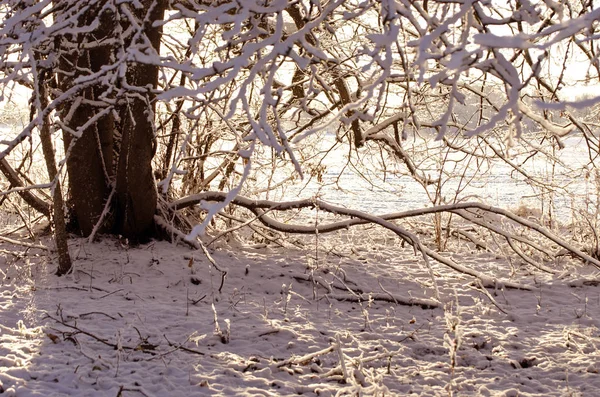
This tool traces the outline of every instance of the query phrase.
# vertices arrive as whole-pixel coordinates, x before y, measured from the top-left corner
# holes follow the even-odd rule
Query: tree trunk
[[[127,83],[137,87],[143,87],[148,89],[143,97],[136,93],[126,98],[127,102],[121,111],[122,129],[122,139],[119,154],[116,182],[116,232],[126,237],[138,240],[146,238],[154,234],[154,216],[157,204],[157,192],[151,163],[155,152],[156,141],[154,124],[155,96],[147,87],[156,87],[158,83],[158,67],[154,65],[135,63],[128,66]],[[164,17],[165,5],[162,1],[143,0],[144,7],[136,11],[139,19],[145,21],[144,30],[154,50],[158,53],[160,45],[161,27],[152,27],[152,23]],[[149,17],[144,16],[148,11]]]
[[[106,109],[97,105],[106,93],[106,87],[99,83],[80,91],[79,96],[62,106],[60,114],[63,122],[68,128],[63,134],[67,157],[67,168],[69,179],[70,204],[79,232],[87,237],[101,221],[98,231],[122,235],[134,241],[143,240],[154,234],[154,218],[157,202],[157,196],[152,167],[155,145],[154,118],[155,96],[152,90],[158,85],[158,70],[156,66],[129,61],[122,86],[127,88],[120,92],[111,92],[114,109],[92,123],[88,121]],[[65,92],[78,84],[78,77],[97,72],[114,61],[115,54],[132,46],[145,51],[143,41],[131,42],[131,37],[137,37],[122,14],[118,22],[110,7],[102,8],[107,1],[99,1],[79,18],[80,26],[92,26],[95,19],[100,19],[98,26],[92,32],[72,37],[66,35],[62,40],[57,77],[59,91]],[[166,5],[164,1],[142,0],[142,7],[136,10],[132,4],[126,5],[136,16],[155,51],[159,52],[161,28],[152,27],[152,23],[163,18]],[[117,47],[119,40],[112,40],[120,22],[122,32],[129,32],[130,36],[125,37],[125,48]],[[106,203],[114,187],[114,202]],[[116,112],[121,117],[118,124],[114,117]],[[81,135],[77,139],[69,130]],[[108,208],[112,216],[105,216]],[[129,87],[136,87],[132,93]],[[79,131],[85,125],[85,130]]]
[[[50,121],[47,113],[43,119],[40,131],[40,136],[43,152],[50,181],[54,183],[52,190],[53,212],[52,220],[54,225],[54,234],[58,255],[59,264],[57,269],[56,274],[60,276],[67,274],[72,268],[72,264],[68,247],[66,225],[64,213],[64,204],[62,194],[60,181],[58,177],[55,155],[50,128]],[[45,84],[45,72],[39,76],[38,93],[41,105],[41,109],[45,109],[48,103],[46,95]]]
[[[105,202],[110,192],[110,182],[109,178],[112,173],[112,136],[114,132],[114,123],[111,115],[106,115],[82,131],[78,131],[100,110],[84,101],[92,101],[96,99],[102,87],[88,87],[77,96],[62,106],[60,116],[69,129],[82,135],[76,139],[70,131],[63,131],[63,137],[67,159],[67,170],[69,178],[69,203],[78,231],[85,236],[89,235],[98,221],[103,211]],[[60,50],[59,65],[60,71],[57,75],[59,89],[64,92],[73,87],[77,79],[82,76],[85,70],[98,71],[102,65],[108,64],[112,49],[105,45],[86,50],[81,47],[89,41],[80,36],[76,38],[66,35],[63,40]],[[99,28],[94,33],[94,38],[103,39],[114,33],[114,14],[107,10],[100,17]],[[97,16],[94,7],[80,18],[80,25],[89,25]],[[102,227],[99,231],[107,231],[108,227]]]

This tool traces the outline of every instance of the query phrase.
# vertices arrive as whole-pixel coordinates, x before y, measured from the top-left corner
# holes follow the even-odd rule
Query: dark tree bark
[[[121,111],[122,127],[122,140],[119,153],[116,182],[116,231],[129,238],[144,239],[154,233],[154,216],[157,204],[157,194],[151,162],[155,152],[156,141],[154,123],[155,95],[148,89],[143,97],[136,93],[126,98],[126,103]],[[157,54],[160,46],[161,28],[151,26],[154,22],[164,17],[165,6],[164,2],[157,2],[154,7],[150,8],[155,1],[145,0],[143,9],[137,10],[139,20],[145,20],[144,31]],[[136,63],[130,65],[127,77],[128,83],[137,87],[156,87],[158,82],[158,66]],[[150,14],[145,17],[146,12]]]
[[[69,202],[77,229],[84,236],[90,235],[92,231],[107,232],[122,235],[134,241],[144,240],[154,233],[154,215],[157,203],[157,196],[152,167],[155,145],[154,113],[155,109],[155,96],[152,91],[158,85],[158,67],[129,59],[122,92],[111,92],[112,111],[106,112],[108,105],[99,106],[107,88],[99,83],[80,90],[77,96],[62,106],[61,117],[67,128],[63,134],[67,158],[67,168],[69,179]],[[100,1],[86,10],[78,20],[81,26],[93,26],[93,21],[99,18],[100,22],[93,31],[73,37],[67,35],[62,38],[57,76],[58,90],[65,92],[81,83],[79,77],[98,72],[104,67],[113,63],[117,53],[132,46],[143,49],[143,42],[130,42],[137,36],[131,33],[131,22],[121,17],[118,22],[114,11],[109,7],[103,8],[107,1]],[[125,5],[133,11],[152,47],[145,50],[159,52],[162,29],[151,25],[164,17],[165,1],[143,0],[140,8],[134,10],[133,5]],[[125,49],[117,47],[119,40],[114,40],[116,31],[130,32],[124,40]],[[106,203],[115,189],[114,201]],[[119,113],[120,122],[116,121],[113,115]]]
[[[40,130],[40,135],[43,153],[50,182],[54,183],[52,194],[53,207],[52,218],[54,229],[54,236],[57,249],[59,262],[56,274],[60,276],[64,275],[71,271],[72,265],[68,247],[68,238],[66,228],[64,209],[64,204],[60,181],[58,175],[54,149],[52,141],[52,135],[50,129],[50,121],[47,113],[43,118],[43,123]],[[45,90],[45,72],[41,72],[39,78],[38,90],[39,98],[43,109],[47,108],[47,98]]]
[[[86,236],[90,234],[99,219],[110,191],[108,178],[112,172],[112,137],[114,133],[114,123],[111,115],[105,116],[82,131],[81,128],[98,112],[97,108],[86,102],[96,99],[102,87],[87,87],[79,95],[63,105],[61,109],[61,117],[70,130],[82,134],[76,139],[70,131],[63,131],[63,137],[67,159],[67,170],[69,178],[69,205],[80,233]],[[111,48],[107,46],[99,46],[88,50],[82,49],[88,40],[80,36],[76,38],[68,35],[62,39],[57,77],[59,89],[64,93],[77,84],[76,80],[87,70],[95,72],[110,61]],[[101,14],[99,27],[94,33],[94,37],[99,41],[110,36],[115,29],[114,14],[107,10]],[[80,20],[80,25],[89,25],[97,16],[101,4],[96,8],[91,8]],[[99,231],[107,231],[108,227],[102,227]]]

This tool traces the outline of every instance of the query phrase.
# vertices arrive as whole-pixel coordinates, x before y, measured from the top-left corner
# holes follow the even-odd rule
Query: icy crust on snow
[[[447,395],[450,388],[455,395],[530,396],[600,395],[600,289],[591,269],[575,264],[570,273],[580,275],[575,285],[494,259],[487,254],[474,251],[467,257],[454,258],[462,264],[507,278],[512,272],[516,281],[542,286],[534,291],[488,290],[498,307],[465,276],[434,264],[434,269],[444,303],[433,309],[393,304],[393,299],[356,302],[349,289],[378,297],[400,295],[432,298],[431,278],[411,249],[402,249],[392,240],[326,243],[323,238],[318,260],[312,252],[292,249],[234,247],[213,252],[214,260],[229,271],[220,291],[222,276],[200,253],[159,241],[133,249],[109,239],[97,243],[71,242],[76,268],[74,275],[63,278],[52,276],[43,256],[16,260],[9,255],[0,262],[0,388],[6,396],[194,396],[227,395],[290,396],[299,394],[320,396],[349,395]]]

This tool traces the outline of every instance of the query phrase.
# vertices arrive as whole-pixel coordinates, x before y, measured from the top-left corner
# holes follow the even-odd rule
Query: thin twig
[[[382,291],[392,298],[394,301],[394,303],[398,304],[398,303],[393,295],[383,287],[379,278],[377,278],[378,283]]]
[[[509,314],[506,310],[502,308],[492,296],[482,284],[479,280],[475,280],[475,286],[478,288],[473,288],[476,290],[484,294],[501,312],[507,315],[509,315]]]
[[[90,243],[94,241],[95,236],[100,228],[102,226],[112,207],[112,198],[116,190],[116,184],[112,189],[106,201],[103,211],[94,226],[93,229],[88,238],[88,242]]]
[[[102,299],[106,297],[121,291],[123,291],[123,289],[120,289],[113,291],[99,297],[93,297],[91,298],[97,300]]]
[[[116,343],[112,343],[105,339],[99,337],[88,331],[81,329],[80,327],[69,324],[65,321],[54,317],[46,313],[46,317],[51,319],[56,322],[64,326],[72,329],[80,333],[88,336],[95,340],[112,348],[117,349],[118,347]],[[134,347],[122,346],[123,349],[134,350]]]
[[[260,215],[257,215],[252,218],[238,225],[224,231],[220,233],[211,240],[206,244],[207,247],[214,243],[217,240],[226,235],[242,228],[249,225],[259,219]],[[266,212],[264,213],[268,212],[270,211],[264,211]]]
[[[103,315],[113,320],[117,320],[118,319],[114,317],[105,313],[101,312],[93,311],[95,312],[91,312],[80,314],[76,317],[82,318],[81,317],[89,316],[97,314],[99,315]]]
[[[182,350],[191,353],[204,356],[208,354],[201,351],[185,347],[183,344],[176,344],[172,343],[163,333],[163,336],[167,342],[170,347],[174,347],[174,349],[170,351],[164,353],[158,356],[164,356],[165,354],[169,354],[178,350]],[[183,342],[186,343],[190,339],[193,334],[189,336],[185,339],[187,340]]]
[[[204,254],[209,261],[215,268],[215,269],[221,273],[221,282],[218,291],[220,294],[224,285],[225,279],[227,275],[227,271],[223,270],[219,267],[214,259],[210,254],[205,246],[202,242],[203,241],[199,241],[200,248],[201,248]]]

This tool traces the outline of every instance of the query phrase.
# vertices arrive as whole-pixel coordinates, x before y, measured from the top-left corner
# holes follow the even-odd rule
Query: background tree
[[[323,177],[322,159],[339,144],[348,147],[347,165],[354,168],[360,159],[380,157],[384,176],[388,165],[418,181],[436,207],[449,204],[442,191],[451,173],[466,184],[466,169],[447,171],[448,162],[427,163],[433,149],[447,160],[460,153],[462,164],[477,164],[476,170],[491,172],[480,164],[498,157],[529,181],[551,193],[557,190],[546,181],[537,182],[525,167],[535,157],[557,158],[550,153],[561,146],[563,137],[578,130],[589,150],[588,167],[595,167],[599,141],[593,125],[572,113],[560,91],[584,71],[588,83],[599,77],[594,35],[600,14],[592,2],[512,1],[502,5],[491,2],[401,1],[210,1],[20,1],[10,0],[3,3],[0,31],[1,86],[7,99],[19,84],[31,90],[31,118],[14,139],[6,141],[0,160],[44,128],[61,133],[65,151],[69,217],[83,236],[105,231],[138,240],[154,235],[156,219],[163,228],[174,223],[193,240],[204,233],[214,217],[228,215],[228,224],[236,218],[230,205],[242,193],[265,199],[296,175]],[[218,202],[187,214],[197,218],[190,220],[173,212],[209,197]],[[435,212],[437,250],[443,250],[442,229],[450,233],[450,220]],[[17,181],[8,161],[1,168],[13,185],[25,187],[22,174]],[[39,210],[46,207],[24,187],[18,192]],[[578,108],[596,105],[597,97],[569,104]],[[274,227],[255,206],[249,205],[256,218]],[[517,145],[524,160],[515,161],[510,153]],[[211,189],[229,194],[208,194],[184,198]],[[336,141],[329,143],[322,134],[335,133]],[[459,188],[451,202],[463,201]],[[417,143],[437,142],[423,150]],[[410,235],[403,236],[411,243],[420,246]],[[57,176],[51,184],[60,190]],[[477,220],[461,212],[470,223]],[[481,222],[477,225],[489,230],[491,226]],[[533,128],[537,135],[524,137]]]

